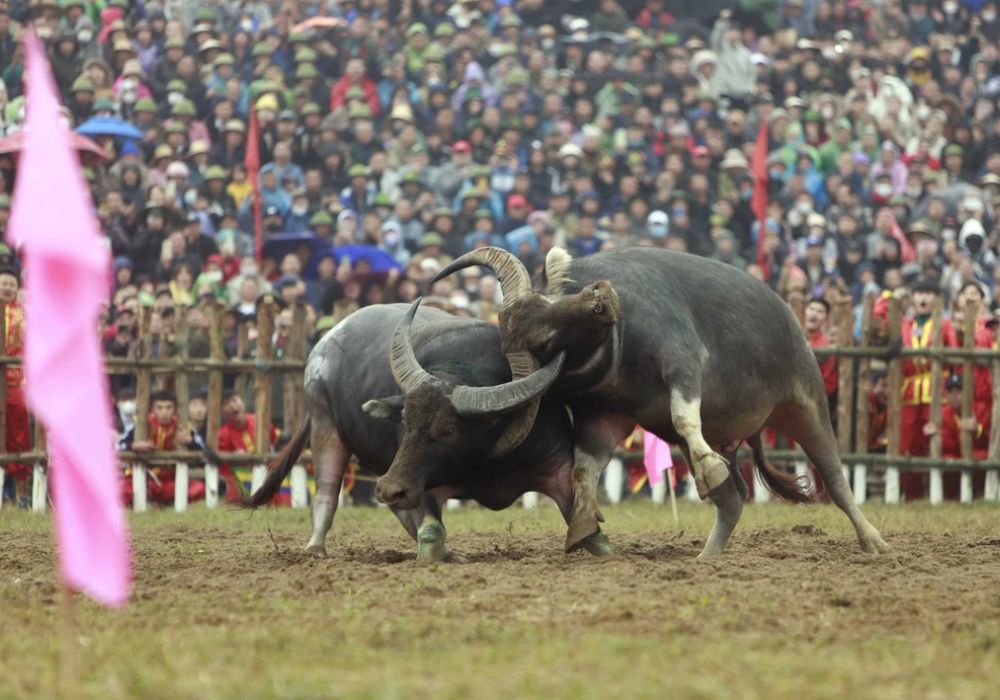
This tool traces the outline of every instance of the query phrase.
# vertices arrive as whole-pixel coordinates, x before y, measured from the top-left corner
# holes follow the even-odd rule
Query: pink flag
[[[32,31],[25,32],[27,98],[24,148],[21,152],[8,232],[13,241],[25,249],[25,379],[28,404],[47,429],[53,492],[55,527],[63,579],[68,587],[84,592],[105,605],[118,607],[127,601],[130,584],[130,555],[117,468],[108,431],[112,424],[107,384],[96,326],[100,303],[106,298],[110,268],[109,250],[98,229],[76,153],[71,148],[71,134],[60,118],[58,100],[44,50]]]
[[[655,486],[663,480],[663,472],[673,468],[673,464],[670,445],[648,431],[644,431],[643,441],[644,453],[644,464],[650,486]]]

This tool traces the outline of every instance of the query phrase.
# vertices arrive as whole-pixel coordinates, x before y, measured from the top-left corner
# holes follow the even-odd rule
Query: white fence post
[[[604,472],[604,489],[609,501],[613,504],[619,504],[622,498],[624,483],[624,466],[621,460],[614,456],[609,462]]]
[[[133,512],[146,512],[148,508],[147,493],[147,476],[145,466],[137,463],[133,464],[132,471],[133,499]]]
[[[670,478],[669,470],[663,474],[664,479],[655,485],[651,486],[651,499],[654,504],[660,505],[666,502],[666,497],[668,489],[666,480]]]
[[[446,501],[446,509],[450,511],[456,510],[460,508],[462,503],[460,499],[451,498]]]
[[[40,462],[36,462],[33,467],[32,511],[36,512],[45,513],[47,506],[47,471],[45,465]]]
[[[258,464],[253,466],[251,478],[251,494],[257,492],[263,484],[267,475],[267,466]]]
[[[772,500],[770,491],[767,488],[763,479],[760,474],[760,470],[754,468],[754,502],[759,504],[768,503]]]
[[[900,487],[900,476],[898,467],[891,466],[886,468],[885,475],[885,503],[890,504],[899,504],[901,494]]]
[[[204,468],[206,493],[205,494],[205,503],[207,508],[213,509],[217,507],[219,494],[219,470],[217,465],[206,464]]]
[[[290,478],[291,488],[291,506],[294,508],[305,508],[308,504],[308,479],[307,472],[304,466],[297,464],[292,467]]]
[[[685,490],[687,500],[693,502],[701,502],[694,479],[693,475],[689,470],[687,477],[686,489]]]
[[[174,482],[175,486],[174,503],[175,511],[179,513],[187,511],[188,501],[189,470],[187,463],[177,463],[175,466],[175,478]]]
[[[939,469],[931,469],[929,477],[929,500],[931,505],[940,505],[943,501],[943,486],[942,471]]]
[[[539,500],[539,496],[538,492],[525,492],[522,497],[522,507],[527,510],[532,510],[537,508]]]
[[[994,470],[989,470],[986,474],[985,480],[984,499],[988,501],[995,501],[1000,500],[1000,471]]]
[[[862,506],[866,501],[867,493],[867,467],[863,464],[856,464],[854,467],[854,476],[853,487],[855,503]]]
[[[969,504],[973,502],[973,474],[971,470],[964,470],[961,472],[960,483],[960,502],[964,504]]]

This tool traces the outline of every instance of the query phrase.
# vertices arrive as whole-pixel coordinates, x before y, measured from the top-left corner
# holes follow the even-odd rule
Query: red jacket
[[[942,444],[942,456],[948,458],[961,458],[961,442],[960,437],[961,431],[958,424],[961,415],[953,409],[950,404],[945,404],[942,408],[942,424],[941,428]],[[973,459],[986,459],[988,451],[990,424],[991,416],[977,407],[974,411],[977,421],[977,428],[973,436]]]
[[[330,99],[330,108],[332,111],[338,109],[344,105],[346,93],[352,84],[349,78],[345,75],[335,83],[331,90]],[[373,118],[379,114],[380,108],[377,92],[377,88],[375,82],[363,77],[359,84],[363,91],[367,102],[371,110]]]
[[[220,452],[242,452],[251,453],[256,451],[256,417],[252,414],[247,414],[245,426],[241,428],[228,421],[221,426],[219,434],[218,446]],[[277,429],[272,425],[270,429],[269,446],[273,447],[277,440],[278,434]]]
[[[988,408],[992,406],[992,375],[990,366],[973,365],[974,402],[978,405],[983,404]],[[993,349],[997,346],[992,332],[985,324],[987,318],[979,318],[977,322],[975,334],[974,347],[980,349]],[[963,365],[959,362],[953,370],[960,376],[963,372]]]
[[[839,372],[838,371],[838,361],[836,357],[830,357],[819,361],[819,365],[822,375],[826,394],[829,396],[837,392]],[[823,331],[816,331],[809,339],[810,347],[814,349],[830,347],[829,339]]]

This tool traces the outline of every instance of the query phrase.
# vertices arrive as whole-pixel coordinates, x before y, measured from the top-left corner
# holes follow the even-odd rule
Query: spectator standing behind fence
[[[235,390],[228,390],[223,393],[221,407],[225,420],[219,431],[219,452],[256,453],[256,416],[247,412],[243,400]],[[226,485],[226,500],[236,502],[241,491],[231,467],[223,463],[220,467],[220,475],[224,478]],[[277,441],[279,433],[275,427],[270,425],[268,449],[273,449]]]
[[[888,400],[888,383],[885,368],[873,366],[869,371],[867,382],[867,395],[869,404],[868,423],[868,440],[867,447],[869,452],[884,454],[887,448]]]
[[[903,390],[901,414],[901,453],[910,456],[928,456],[930,432],[926,428],[930,422],[931,380],[931,360],[926,357],[912,357],[903,359]],[[939,287],[932,279],[920,278],[911,287],[911,311],[902,322],[902,348],[922,349],[932,347],[934,331],[931,314],[934,302],[939,293]],[[901,475],[901,487],[907,501],[915,501],[923,498],[927,481],[926,473],[909,471]],[[941,331],[943,347],[957,347],[958,343],[950,320],[943,318]]]
[[[5,451],[9,453],[29,451],[31,444],[30,427],[24,393],[24,378],[23,367],[6,367],[7,394],[5,419],[6,437]],[[20,280],[18,271],[12,267],[0,267],[0,302],[4,303],[6,332],[5,341],[6,355],[19,358],[23,353],[22,341],[24,328],[23,308],[18,297]],[[28,477],[31,472],[31,466],[24,463],[7,463],[4,467],[5,474],[3,494],[4,500],[21,501],[28,496]]]
[[[981,283],[974,281],[964,283],[955,299],[955,308],[952,314],[953,325],[959,345],[963,345],[962,338],[965,326],[964,321],[967,306],[970,301],[974,303],[976,319],[974,347],[978,349],[995,349],[997,345],[996,338],[997,318],[989,310],[985,303],[986,296]],[[989,361],[976,362],[973,368],[973,399],[975,414],[991,416],[992,406],[992,373]],[[955,367],[956,373],[961,374],[964,369],[959,365]]]
[[[967,418],[962,418],[961,409],[963,379],[961,375],[954,374],[948,377],[945,385],[946,401],[942,407],[941,427],[942,457],[949,459],[957,459],[961,457],[961,433],[966,432],[972,434],[972,459],[987,459],[990,434],[990,414],[982,412],[981,406],[974,407],[974,414]],[[960,495],[960,486],[961,472],[947,469],[942,475],[943,495],[944,500],[958,500]],[[982,494],[986,477],[982,470],[976,470],[973,476],[974,493]],[[933,435],[938,432],[937,426],[929,422],[925,427],[925,434]]]

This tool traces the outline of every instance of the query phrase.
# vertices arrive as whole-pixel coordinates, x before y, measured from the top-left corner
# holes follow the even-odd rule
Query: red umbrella
[[[107,160],[108,156],[99,145],[88,137],[72,132],[71,136],[74,147],[80,155],[82,162],[101,161]],[[19,131],[12,135],[0,140],[0,155],[5,155],[19,153],[24,147],[24,131]]]

